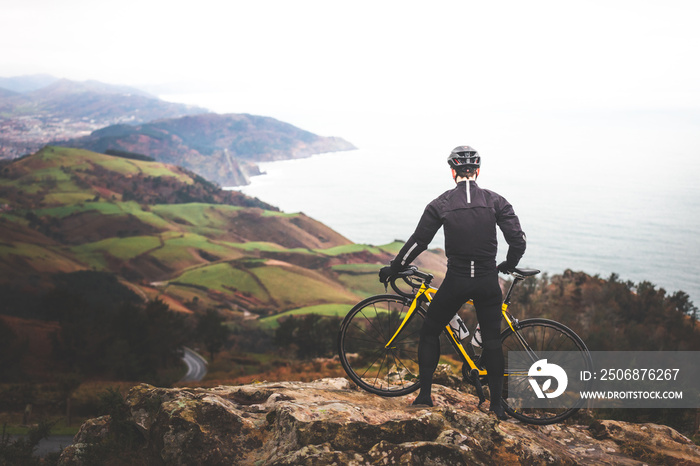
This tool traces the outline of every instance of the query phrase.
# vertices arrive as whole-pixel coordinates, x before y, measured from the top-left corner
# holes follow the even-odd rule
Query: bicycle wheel
[[[579,386],[581,382],[570,383],[568,379],[560,394],[553,393],[545,395],[540,391],[539,397],[530,379],[537,379],[528,374],[535,362],[548,358],[550,362],[544,361],[545,365],[552,367],[556,365],[574,370],[590,370],[592,365],[590,355],[585,344],[571,329],[560,323],[546,319],[536,318],[521,321],[517,324],[515,333],[509,327],[501,333],[506,366],[503,396],[507,413],[514,418],[526,423],[543,425],[561,422],[575,413],[584,403],[580,396],[580,390],[587,388]],[[543,387],[551,386],[552,380],[545,381]],[[559,385],[559,380],[553,377]],[[548,397],[556,394],[555,398]]]
[[[411,393],[419,388],[418,371],[418,351],[419,333],[426,313],[419,306],[389,348],[385,346],[402,323],[411,304],[410,299],[394,295],[379,295],[367,299],[356,305],[347,315],[341,325],[338,337],[338,352],[342,366],[351,380],[368,392],[386,397],[401,396]]]

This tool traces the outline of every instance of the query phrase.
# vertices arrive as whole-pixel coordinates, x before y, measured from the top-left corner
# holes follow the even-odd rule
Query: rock
[[[461,389],[468,389],[469,385],[464,382],[462,377],[456,375],[451,367],[447,364],[438,364],[438,365],[434,373],[433,379],[434,383],[442,385],[450,388]]]
[[[344,378],[318,380],[310,383],[282,382],[216,387],[211,389],[191,388],[165,389],[142,384],[133,388],[126,397],[131,422],[142,438],[124,444],[115,458],[103,458],[109,464],[123,464],[124,458],[148,458],[149,464],[178,465],[367,465],[411,464],[420,465],[491,464],[669,464],[700,465],[700,448],[671,428],[651,424],[637,425],[614,421],[594,421],[591,426],[571,425],[531,426],[512,420],[502,422],[486,412],[487,403],[480,408],[476,397],[441,385],[434,385],[434,408],[410,407],[413,396],[398,398],[381,398],[356,389]],[[109,417],[86,422],[73,444],[62,453],[60,465],[86,465],[90,447],[111,438]]]

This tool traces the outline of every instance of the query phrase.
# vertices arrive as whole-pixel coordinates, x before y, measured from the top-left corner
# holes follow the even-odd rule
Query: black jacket
[[[515,267],[526,250],[526,238],[519,221],[510,203],[497,193],[480,188],[475,181],[461,181],[454,189],[447,191],[427,205],[415,231],[392,262],[392,268],[400,269],[410,264],[419,254],[425,250],[441,226],[444,226],[445,248],[449,269],[474,276],[479,276],[496,271],[497,238],[496,225],[500,228],[509,246],[506,259],[509,268]]]

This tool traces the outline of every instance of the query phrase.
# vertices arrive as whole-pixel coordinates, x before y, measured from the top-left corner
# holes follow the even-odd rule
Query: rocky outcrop
[[[170,119],[165,119],[139,125],[121,124],[106,127],[93,132],[88,136],[55,143],[59,145],[86,149],[102,153],[128,152],[150,157],[158,161],[184,167],[223,186],[238,186],[250,184],[249,178],[260,173],[257,163],[307,157],[316,154],[357,149],[352,144],[338,137],[323,137],[269,117],[244,114],[229,114],[223,115],[209,113]]]
[[[120,464],[119,459],[138,458],[145,464],[186,465],[379,465],[402,464],[429,465],[487,464],[670,464],[683,465],[700,464],[700,449],[688,439],[668,427],[651,424],[635,424],[613,421],[595,421],[589,425],[528,426],[512,420],[502,422],[479,409],[477,397],[440,385],[435,386],[435,408],[414,408],[409,406],[412,396],[400,398],[381,398],[353,388],[345,379],[323,379],[311,383],[281,382],[219,387],[208,389],[190,388],[168,389],[144,385],[135,386],[126,397],[128,416],[118,422],[122,433],[126,422],[137,433],[138,439],[124,443],[126,450],[107,449],[115,458],[102,458],[109,464]],[[89,464],[90,452],[115,434],[117,422],[108,417],[87,421],[60,458],[63,465]]]

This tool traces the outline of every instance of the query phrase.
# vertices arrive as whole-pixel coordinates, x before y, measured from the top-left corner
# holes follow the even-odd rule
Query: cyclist
[[[446,275],[428,308],[426,318],[421,329],[418,352],[420,391],[413,404],[433,406],[431,395],[432,378],[440,356],[439,336],[443,329],[466,301],[473,300],[481,330],[483,353],[490,391],[490,408],[500,420],[508,418],[501,403],[504,368],[504,360],[500,338],[502,294],[497,272],[507,273],[516,267],[526,248],[526,238],[511,204],[497,193],[478,187],[476,180],[480,172],[481,157],[471,146],[459,146],[452,151],[447,159],[456,187],[444,193],[428,204],[413,234],[390,264],[379,271],[379,279],[383,283],[408,266],[429,244],[440,227],[444,227],[445,250],[448,261]],[[496,265],[497,245],[496,225],[500,228],[509,246],[505,262]]]

